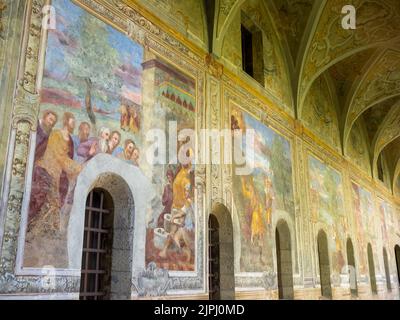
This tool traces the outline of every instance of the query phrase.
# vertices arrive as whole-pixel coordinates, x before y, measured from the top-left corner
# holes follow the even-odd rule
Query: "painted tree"
[[[286,211],[291,207],[289,203],[292,194],[291,177],[292,173],[291,162],[285,155],[285,140],[277,136],[273,140],[271,148],[271,167],[273,171],[273,185],[274,189],[278,195],[282,197],[283,204]]]
[[[93,99],[97,99],[106,103],[109,102],[109,96],[120,92],[122,87],[122,80],[115,72],[120,65],[119,54],[117,50],[111,46],[109,40],[110,32],[107,26],[103,22],[91,15],[85,15],[80,18],[78,23],[72,25],[68,31],[71,38],[75,40],[74,48],[65,57],[65,61],[69,68],[70,74],[74,80],[80,81],[82,85],[74,86],[78,91],[78,95],[85,96],[85,105],[88,116],[93,125],[97,124],[93,108]]]

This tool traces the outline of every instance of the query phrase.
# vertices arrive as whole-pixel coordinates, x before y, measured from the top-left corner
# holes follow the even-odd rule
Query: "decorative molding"
[[[400,12],[392,0],[383,0],[378,2],[374,0],[361,1],[355,4],[357,12],[363,12],[357,18],[357,29],[349,31],[342,30],[340,20],[342,17],[341,10],[343,6],[347,4],[346,0],[334,0],[327,1],[319,20],[315,32],[310,35],[312,39],[308,48],[304,53],[305,58],[299,80],[299,102],[301,107],[308,92],[314,80],[332,65],[353,54],[368,48],[384,45],[399,39],[400,29],[397,22],[400,18]],[[369,21],[374,21],[373,25]]]
[[[400,95],[400,51],[387,50],[375,63],[368,71],[362,80],[354,94],[349,105],[345,120],[344,133],[344,147],[346,147],[349,135],[354,123],[361,114],[372,106],[395,96]]]
[[[37,124],[37,117],[39,110],[40,102],[40,98],[39,94],[28,92],[22,84],[17,84],[16,96],[14,101],[13,118],[12,123],[14,128],[18,127],[17,126],[18,122],[23,121],[28,121],[31,125],[31,129],[35,131]],[[19,138],[17,134],[17,143]]]

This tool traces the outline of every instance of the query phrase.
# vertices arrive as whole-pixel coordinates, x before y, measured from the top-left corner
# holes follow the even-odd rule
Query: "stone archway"
[[[348,270],[349,274],[350,290],[351,295],[355,297],[358,296],[358,290],[357,279],[356,266],[354,252],[354,248],[352,242],[353,241],[349,238],[348,237],[346,245],[347,257]]]
[[[319,264],[320,275],[321,291],[322,296],[329,299],[332,299],[332,293],[330,277],[330,264],[329,259],[328,242],[326,233],[321,229],[318,234],[317,241]]]
[[[68,249],[69,269],[80,270],[81,266],[86,197],[93,188],[101,188],[109,193],[114,203],[114,236],[112,252],[112,266],[111,299],[127,299],[131,297],[132,291],[131,286],[132,278],[145,268],[145,244],[146,228],[145,219],[146,211],[154,194],[148,179],[137,167],[130,165],[121,160],[106,154],[100,154],[89,161],[78,177],[74,194],[74,200],[70,215],[68,227]]]
[[[388,256],[387,253],[386,248],[383,248],[383,258],[385,274],[386,281],[387,291],[390,292],[392,291],[391,282],[391,280],[389,268]]]
[[[369,270],[370,282],[371,290],[372,294],[377,294],[377,288],[375,271],[375,267],[373,254],[372,247],[370,243],[368,243],[367,251],[368,263]]]
[[[218,203],[213,206],[211,215],[210,216],[210,222],[214,222],[211,225],[218,228],[218,236],[213,236],[214,240],[218,238],[218,242],[210,243],[218,246],[218,250],[214,250],[214,252],[218,252],[218,257],[209,256],[209,259],[218,259],[218,268],[213,268],[219,270],[219,275],[218,288],[213,288],[213,290],[219,290],[218,294],[214,294],[221,300],[230,300],[235,299],[235,289],[234,266],[234,258],[233,231],[232,218],[230,213],[224,205]]]
[[[285,220],[280,220],[277,225],[275,234],[276,240],[277,262],[278,291],[279,295],[279,299],[294,299],[293,278],[292,255],[291,237],[289,227]]]
[[[396,265],[397,274],[398,286],[400,292],[400,246],[398,245],[396,245],[394,249]]]

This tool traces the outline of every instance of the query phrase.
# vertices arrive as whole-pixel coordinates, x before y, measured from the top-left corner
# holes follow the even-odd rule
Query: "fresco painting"
[[[168,126],[167,121],[177,121],[178,128],[194,128],[196,97],[195,81],[167,63],[155,58],[153,62],[144,62],[144,50],[140,45],[67,0],[56,0],[51,3],[57,11],[57,29],[49,30],[42,85],[40,110],[36,138],[36,143],[23,262],[24,267],[39,268],[48,265],[58,268],[68,268],[66,238],[69,215],[73,202],[74,191],[77,178],[84,167],[99,153],[105,153],[142,170],[155,187],[157,197],[153,199],[147,226],[146,263],[155,262],[158,266],[172,270],[194,270],[195,242],[195,218],[193,192],[193,167],[190,163],[184,166],[179,164],[171,165],[159,164],[150,169],[141,155],[146,133],[143,124],[162,129]],[[144,74],[150,67],[155,74],[153,88],[144,88],[143,83]],[[150,90],[150,110],[143,110],[143,96]]]
[[[388,235],[393,231],[393,216],[391,208],[386,201],[381,201],[380,204],[379,209],[380,213],[381,237],[383,244],[383,246],[388,246],[389,244],[389,239]]]
[[[337,273],[341,273],[342,269],[345,265],[345,259],[344,255],[345,249],[345,245],[342,239],[345,239],[347,229],[344,212],[343,187],[342,178],[340,174],[335,170],[314,157],[310,155],[309,160],[310,196],[310,209],[313,223],[319,222],[323,224],[328,232],[332,232],[333,240],[328,242],[329,250],[332,254],[331,259],[332,267]]]
[[[288,225],[295,229],[295,214],[293,193],[291,151],[290,142],[242,110],[236,107],[232,109],[231,124],[231,130],[238,130],[255,129],[254,153],[255,165],[251,175],[233,175],[233,183],[234,201],[238,215],[241,233],[240,269],[243,272],[262,272],[276,269],[273,261],[275,232],[273,221],[277,222],[281,218],[285,219]],[[289,236],[295,241],[295,233]],[[293,266],[297,265],[294,260]]]
[[[368,252],[367,251],[367,246],[370,242],[374,250],[375,244],[378,239],[377,234],[380,234],[380,232],[376,232],[375,225],[376,227],[375,219],[373,202],[371,193],[358,185],[352,182],[352,188],[354,208],[355,219],[357,240],[359,248],[359,261],[361,274],[367,274],[368,271],[366,258],[364,253]],[[378,260],[374,263],[378,264]]]

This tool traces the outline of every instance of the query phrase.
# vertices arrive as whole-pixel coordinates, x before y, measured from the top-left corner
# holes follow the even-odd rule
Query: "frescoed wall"
[[[377,56],[376,65],[387,66],[389,71],[376,70],[374,77],[365,77],[364,69],[375,70],[375,64],[367,65],[376,52],[374,45],[365,51],[350,38],[339,44],[342,33],[334,30],[338,20],[331,20],[339,6],[330,2],[274,0],[215,0],[215,13],[197,0],[143,0],[0,0],[0,165],[0,298],[79,299],[82,292],[82,275],[87,271],[81,263],[88,192],[98,188],[104,189],[114,206],[113,240],[106,243],[106,260],[112,266],[104,272],[111,298],[208,299],[217,295],[218,275],[221,294],[234,299],[279,299],[279,281],[297,299],[323,299],[318,275],[317,232],[323,228],[327,233],[332,299],[352,299],[346,266],[346,240],[351,238],[354,249],[359,299],[398,299],[394,246],[400,243],[400,179],[388,182],[388,177],[394,178],[395,154],[385,148],[384,185],[372,173],[377,170],[371,166],[372,146],[396,97],[358,117],[354,124],[346,123],[345,115],[359,114],[355,108],[370,104],[367,87],[359,96],[352,96],[353,86],[366,80],[374,85],[372,93],[379,93],[399,87],[382,81],[396,82],[391,72],[398,67],[396,54],[386,64]],[[194,130],[199,137],[204,128],[220,133],[220,163],[176,162],[180,147],[187,145],[183,153],[187,158],[210,147],[201,143],[190,145],[188,136],[178,134],[183,129]],[[235,170],[243,166],[224,162],[233,149],[223,150],[228,134],[251,129],[255,132],[254,146],[242,136],[242,152],[249,148],[256,158],[251,174],[239,175]],[[256,40],[257,76],[253,78],[242,69],[241,23],[250,28]],[[378,294],[372,295],[368,272],[367,243],[373,246]],[[383,265],[383,246],[387,249],[393,291],[387,290]],[[48,2],[56,12],[56,28],[44,28]],[[393,116],[386,140],[399,129]],[[316,11],[321,13],[313,32],[303,26],[310,26]],[[151,149],[159,138],[164,148]],[[370,7],[365,7],[365,21],[370,19]],[[350,53],[339,49],[354,43]],[[332,26],[326,36],[324,26]],[[387,4],[397,0],[381,0]]]
[[[143,150],[146,131],[151,128],[167,130],[169,121],[176,121],[178,130],[185,128],[194,129],[194,117],[196,105],[195,81],[160,59],[144,60],[144,49],[140,45],[67,0],[56,0],[52,3],[59,14],[57,31],[49,31],[42,88],[40,94],[41,99],[32,180],[32,184],[23,263],[24,267],[39,268],[48,265],[58,268],[68,268],[67,235],[68,223],[78,176],[88,163],[100,153],[108,154],[142,170],[155,187],[156,196],[149,211],[147,220],[146,263],[156,262],[158,266],[170,270],[194,271],[195,251],[194,174],[192,165],[166,164],[156,164],[149,169]],[[153,83],[148,82],[149,73],[154,74]],[[144,78],[147,88],[143,87]]]
[[[380,204],[379,205],[380,218],[379,220],[381,228],[381,237],[383,245],[384,246],[389,246],[390,242],[389,235],[393,232],[394,228],[394,219],[392,209],[388,204],[386,201],[381,200]]]
[[[353,182],[352,185],[352,194],[353,198],[355,219],[354,218],[356,229],[357,239],[359,251],[360,270],[361,274],[368,274],[368,266],[366,258],[366,255],[368,243],[371,243],[374,253],[376,253],[376,246],[378,238],[382,231],[376,229],[377,223],[377,218],[380,219],[378,215],[375,214],[375,210],[371,193],[369,191]],[[378,261],[375,261],[375,265],[378,266]]]
[[[295,213],[293,191],[291,149],[289,141],[263,124],[252,116],[238,108],[233,108],[231,119],[231,130],[241,130],[245,133],[249,129],[253,129],[255,133],[254,150],[254,168],[251,174],[242,176],[234,175],[233,182],[234,202],[239,219],[241,235],[240,272],[261,272],[275,269],[275,264],[273,260],[274,250],[275,224],[280,219],[284,219],[294,230],[295,220]],[[296,234],[291,234],[295,248]]]
[[[310,191],[310,200],[311,218],[314,225],[318,223],[324,227],[326,232],[332,237],[332,241],[328,241],[329,251],[331,254],[331,259],[332,269],[339,274],[342,273],[342,269],[345,265],[345,244],[344,240],[347,232],[347,224],[344,211],[343,184],[341,174],[314,157],[310,155],[308,163],[309,167]]]

